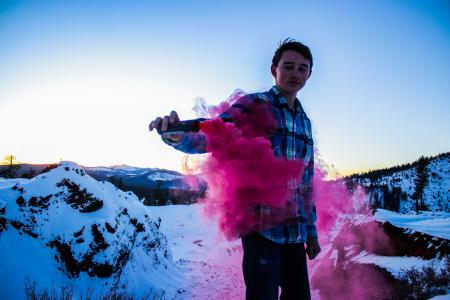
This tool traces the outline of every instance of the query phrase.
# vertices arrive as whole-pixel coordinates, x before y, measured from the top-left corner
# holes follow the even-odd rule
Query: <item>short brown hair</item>
[[[313,64],[313,60],[311,52],[308,46],[305,45],[295,40],[290,38],[286,38],[281,43],[280,41],[279,46],[277,50],[276,50],[272,60],[272,65],[276,67],[277,67],[282,55],[284,51],[291,50],[295,51],[304,56],[305,58],[306,59],[310,61],[310,70],[312,70]]]

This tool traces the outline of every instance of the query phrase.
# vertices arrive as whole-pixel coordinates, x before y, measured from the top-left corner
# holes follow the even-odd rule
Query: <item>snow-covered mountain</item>
[[[155,187],[177,189],[175,188],[186,189],[192,188],[187,184],[183,174],[175,171],[156,168],[143,168],[124,165],[117,165],[115,166],[108,166],[90,167],[82,166],[85,172],[100,181],[104,180],[109,181],[111,177],[115,177],[116,180],[121,179],[123,184],[134,185],[145,185],[148,187]],[[17,177],[30,178],[52,168],[58,164],[18,164],[13,166],[15,167],[12,177]],[[0,173],[7,171],[8,167],[7,165],[0,165]]]
[[[191,175],[187,176],[175,171],[155,168],[141,168],[124,165],[101,167],[82,167],[87,174],[99,181],[108,181],[112,183],[121,190],[131,191],[140,198],[144,200],[144,204],[149,205],[182,204],[186,204],[195,203],[199,197],[203,196],[207,187],[206,183],[201,176],[195,175]],[[12,174],[8,174],[8,166],[0,166],[0,174],[4,173],[17,178],[31,178],[42,172],[45,172],[55,167],[57,164],[44,165],[24,164],[14,165],[14,170]]]
[[[0,279],[0,299],[19,299],[24,297],[24,280],[37,284],[38,289],[45,288],[49,289],[66,284],[81,293],[90,289],[97,293],[107,293],[108,289],[119,290],[130,290],[136,295],[143,295],[151,291],[155,294],[174,292],[182,285],[181,273],[174,265],[166,236],[159,231],[161,220],[145,207],[133,193],[119,190],[109,182],[95,180],[76,164],[68,162],[63,162],[47,172],[30,179],[3,179],[0,183]]]
[[[363,174],[350,176],[345,179],[349,182],[357,183],[367,188],[371,196],[371,202],[376,207],[385,208],[404,213],[412,212],[416,210],[416,199],[413,198],[416,191],[418,174],[417,169],[419,160],[414,163],[389,169],[382,170],[378,170]],[[431,211],[441,211],[450,212],[450,152],[433,157],[425,159],[426,167],[426,175],[427,181],[424,189],[422,198],[427,209]],[[398,201],[398,205],[394,204]]]
[[[180,188],[189,189],[189,187],[183,179],[183,175],[175,171],[173,171],[155,168],[144,168],[132,167],[124,165],[118,165],[120,166],[102,167],[84,167],[85,171],[90,175],[98,180],[107,180],[113,177],[121,179],[123,184],[128,185],[145,185],[149,187],[172,188],[170,189]]]
[[[332,216],[335,220],[330,230],[318,231],[323,248],[319,256],[311,265],[310,280],[318,299],[350,299],[376,299],[450,299],[450,200],[450,153],[444,153],[430,158],[421,158],[410,164],[349,176],[343,179],[329,182],[329,195],[340,185],[345,185],[351,196],[337,197],[337,202],[344,200],[347,205],[336,205],[336,203],[317,203],[319,223],[325,218]]]

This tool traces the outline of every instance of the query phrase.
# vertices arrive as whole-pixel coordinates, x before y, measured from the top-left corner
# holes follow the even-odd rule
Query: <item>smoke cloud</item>
[[[201,130],[206,136],[210,155],[202,165],[202,172],[208,183],[208,194],[204,202],[207,215],[217,217],[221,232],[230,240],[261,228],[260,217],[260,206],[268,206],[279,210],[283,214],[274,214],[265,221],[264,226],[271,226],[281,222],[295,214],[296,208],[290,191],[286,188],[288,183],[299,178],[303,170],[303,163],[298,161],[292,161],[275,157],[268,136],[275,128],[276,122],[271,113],[268,105],[264,103],[254,103],[240,93],[235,93],[231,98],[213,110],[212,115],[219,115],[226,110],[232,117],[234,122],[228,123],[219,118],[212,119],[202,123]],[[235,109],[230,109],[231,105],[236,101],[247,108],[251,113]]]
[[[295,205],[292,201],[292,195],[287,187],[291,181],[298,179],[303,172],[304,166],[303,162],[282,159],[275,157],[268,137],[274,130],[276,123],[267,105],[251,103],[241,91],[237,91],[226,101],[209,111],[213,118],[203,123],[201,129],[208,139],[208,152],[210,153],[200,167],[208,185],[207,195],[203,202],[207,216],[217,218],[220,231],[230,241],[244,234],[260,229],[259,214],[255,207],[265,205],[285,211],[286,215],[274,217],[268,225],[272,226],[285,220],[295,211]],[[357,185],[347,186],[343,180],[327,181],[325,171],[316,166],[313,182],[313,194],[312,201],[316,205],[318,218],[316,225],[323,251],[319,257],[309,263],[311,287],[320,293],[320,299],[374,299],[385,298],[391,291],[391,284],[387,279],[386,273],[375,266],[358,264],[351,259],[363,251],[387,256],[391,252],[388,238],[379,224],[373,220],[366,200],[367,196],[363,188]],[[233,115],[234,123],[228,123],[217,117],[226,111]],[[233,103],[242,104],[250,110],[250,114],[231,108]]]
[[[342,300],[351,298],[356,299],[386,299],[392,292],[392,283],[389,279],[390,275],[385,271],[373,265],[366,265],[357,263],[352,260],[363,251],[381,255],[391,255],[393,251],[388,237],[382,228],[373,218],[368,205],[367,195],[363,187],[356,184],[350,185],[343,180],[325,181],[326,173],[320,169],[316,167],[313,185],[313,198],[317,208],[318,219],[316,223],[320,242],[324,251],[316,260],[309,262],[311,287],[320,291],[320,300],[331,299]]]

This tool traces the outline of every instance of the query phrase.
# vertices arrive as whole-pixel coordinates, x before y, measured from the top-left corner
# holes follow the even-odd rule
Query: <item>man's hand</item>
[[[151,131],[154,129],[160,129],[162,135],[168,128],[169,124],[180,121],[179,117],[175,111],[170,112],[170,116],[158,117],[149,124],[149,130]],[[178,142],[179,141],[183,138],[183,134],[165,134],[164,136],[170,140],[174,142]]]
[[[319,253],[321,250],[319,243],[317,238],[308,238],[306,250],[306,254],[307,254],[309,259],[311,260],[315,258]]]

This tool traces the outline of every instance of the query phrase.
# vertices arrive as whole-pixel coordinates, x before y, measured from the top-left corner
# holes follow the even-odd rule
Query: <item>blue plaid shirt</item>
[[[245,103],[245,101],[266,101],[270,103],[273,109],[274,116],[277,121],[277,127],[275,133],[271,135],[270,139],[274,153],[277,157],[289,159],[303,159],[306,167],[303,174],[299,174],[299,180],[294,181],[289,183],[288,188],[292,189],[295,202],[297,205],[297,217],[284,223],[268,229],[261,229],[260,234],[269,239],[277,243],[283,244],[292,243],[302,243],[307,241],[308,237],[313,238],[318,237],[315,225],[316,218],[316,210],[314,205],[311,201],[312,183],[314,164],[313,141],[310,121],[303,109],[298,99],[295,100],[293,111],[289,109],[287,100],[275,85],[270,90],[263,93],[258,93],[246,95],[244,101],[238,103]],[[175,143],[163,138],[163,141],[172,146],[176,149],[190,154],[205,153],[207,144],[205,136],[200,133],[186,134],[180,141]],[[272,207],[262,207],[260,213],[262,228],[264,228],[264,218],[269,216],[274,213]],[[242,109],[246,107],[241,104],[236,104],[230,109]]]

